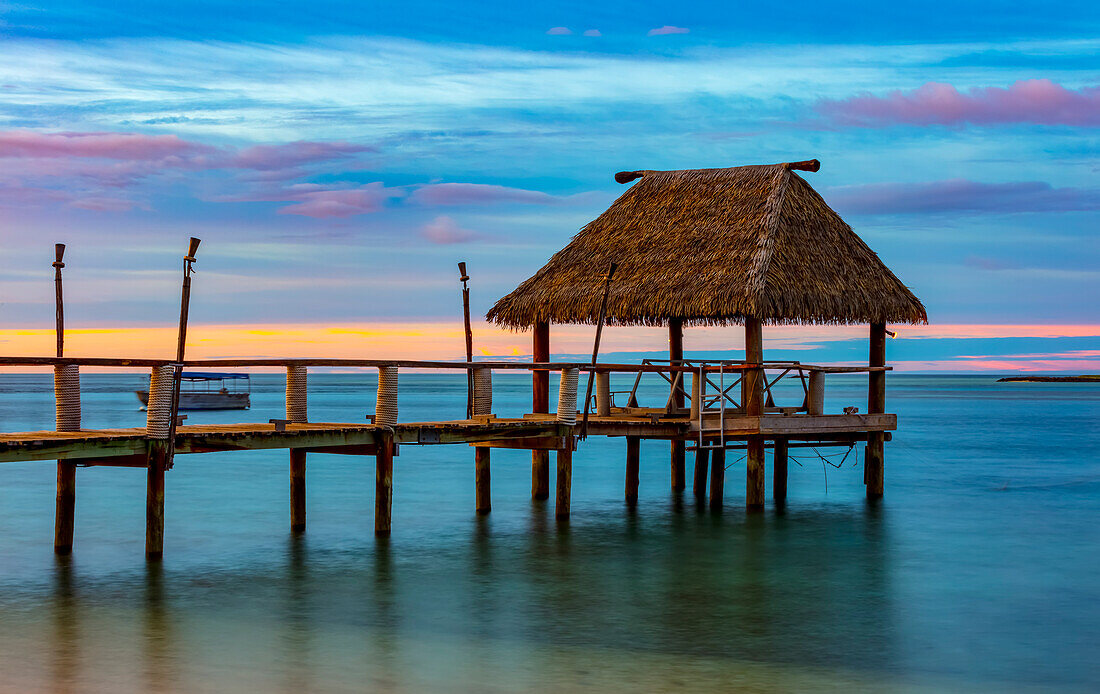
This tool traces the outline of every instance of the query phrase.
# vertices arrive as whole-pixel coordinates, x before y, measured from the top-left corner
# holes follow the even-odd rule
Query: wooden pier
[[[545,454],[556,452],[555,516],[562,521],[569,519],[573,454],[583,428],[587,436],[620,437],[626,440],[625,503],[637,502],[640,440],[665,439],[697,454],[694,494],[705,496],[707,455],[713,459],[711,504],[721,506],[725,449],[745,447],[758,439],[775,448],[775,503],[783,503],[786,485],[786,451],[791,445],[847,446],[888,436],[897,427],[895,414],[827,414],[816,410],[808,383],[820,389],[825,373],[882,372],[889,367],[821,367],[788,362],[759,364],[696,362],[654,365],[551,363],[393,361],[335,359],[291,360],[189,360],[183,368],[283,366],[288,371],[288,413],[304,419],[308,367],[358,367],[401,371],[455,369],[487,374],[495,370],[526,370],[535,374],[535,383],[549,389],[549,372],[572,374],[592,372],[600,384],[609,384],[612,373],[637,380],[644,374],[658,374],[671,384],[666,407],[637,407],[637,392],[630,394],[630,406],[613,406],[610,388],[599,387],[587,409],[563,387],[557,412],[533,412],[517,418],[497,417],[491,411],[491,392],[475,392],[474,417],[440,421],[375,423],[380,416],[396,417],[397,412],[365,413],[363,422],[318,422],[282,420],[256,423],[175,426],[170,458],[166,456],[167,440],[153,428],[172,413],[159,411],[172,401],[151,396],[146,428],[0,433],[0,462],[56,461],[59,469],[55,545],[61,553],[72,549],[77,467],[111,466],[147,469],[147,555],[154,559],[163,553],[165,473],[180,454],[287,448],[291,455],[290,525],[295,533],[305,530],[306,455],[313,454],[374,455],[376,462],[375,534],[390,534],[394,461],[402,445],[468,445],[474,447],[475,512],[483,514],[491,512],[490,455],[493,448],[526,449]],[[728,393],[748,372],[777,373],[763,381],[766,394],[781,376],[798,373],[806,384],[802,402],[786,407],[766,407],[761,414],[748,414]],[[149,368],[155,383],[157,370],[174,369],[175,362],[151,360],[0,357],[0,366],[52,366],[59,371],[83,367]],[[541,460],[534,459],[532,498],[545,498],[550,486],[541,477]],[[397,380],[380,379],[377,402],[396,402],[396,394],[382,391],[396,386]],[[73,407],[73,394],[58,391],[58,411]],[[719,375],[733,378],[723,394],[715,380]],[[750,468],[747,481],[749,488],[758,485]],[[675,468],[671,488],[679,492]],[[480,377],[474,383],[491,383],[491,379]],[[686,404],[679,407],[677,393]]]

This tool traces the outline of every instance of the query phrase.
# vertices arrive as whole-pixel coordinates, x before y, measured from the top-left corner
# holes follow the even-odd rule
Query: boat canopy
[[[184,372],[181,376],[181,380],[196,381],[206,381],[236,379],[249,379],[249,374],[245,373],[217,372]]]

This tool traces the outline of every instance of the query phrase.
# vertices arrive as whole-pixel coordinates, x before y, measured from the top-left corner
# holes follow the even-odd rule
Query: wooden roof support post
[[[877,499],[882,497],[884,492],[884,435],[880,432],[869,433],[865,453],[865,476],[867,499]],[[886,375],[883,370],[868,373],[868,412],[872,414],[885,412],[885,381]],[[886,366],[885,346],[886,334],[886,323],[874,323],[870,325],[869,344],[869,366]]]
[[[762,436],[752,436],[747,438],[746,479],[746,506],[749,511],[758,511],[763,509],[765,496],[765,463],[764,458],[765,442]],[[745,371],[742,383],[742,392],[745,414],[751,416],[759,416],[763,414],[763,383],[764,373],[762,368],[753,368]],[[763,363],[762,342],[762,322],[759,318],[746,317],[745,322],[746,348],[746,360],[748,364],[758,365]]]
[[[547,500],[549,495],[549,478],[550,467],[548,450],[532,450],[532,498],[538,500]],[[532,413],[549,413],[549,371],[532,371]],[[533,329],[533,362],[550,362],[550,322],[536,322]]]
[[[671,487],[674,492],[679,492],[684,490],[686,486],[685,456],[685,442],[681,440],[673,440],[670,445],[671,469]],[[683,360],[683,320],[676,318],[671,318],[668,323],[669,331],[669,357],[671,362],[676,365]],[[685,405],[682,388],[684,374],[680,372],[671,374],[674,391],[672,397],[672,406],[677,409],[682,409]]]

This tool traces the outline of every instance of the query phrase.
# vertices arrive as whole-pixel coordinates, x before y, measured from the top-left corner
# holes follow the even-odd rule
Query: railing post
[[[807,413],[810,415],[822,415],[824,411],[825,385],[825,373],[813,369],[809,374],[807,393]]]
[[[596,415],[605,417],[610,416],[611,412],[610,377],[610,372],[604,371],[600,371],[595,374],[596,382]]]
[[[57,466],[54,552],[60,555],[68,555],[72,550],[75,522],[76,462],[58,460]],[[59,364],[54,367],[56,431],[79,431],[81,424],[81,413],[79,367],[74,364]]]
[[[306,469],[307,455],[305,450],[292,448],[289,450],[290,464],[291,526],[292,532],[303,532],[306,526]],[[308,419],[308,397],[307,380],[308,374],[306,366],[292,365],[286,367],[286,382],[285,401],[286,419],[292,423],[306,423]]]

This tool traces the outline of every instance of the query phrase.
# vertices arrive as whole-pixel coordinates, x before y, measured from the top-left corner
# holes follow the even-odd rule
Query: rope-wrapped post
[[[379,368],[375,418],[375,424],[385,426],[396,426],[398,419],[398,366],[383,366]]]
[[[306,526],[306,453],[305,449],[289,448],[290,466],[291,528],[292,532],[303,532]],[[299,365],[291,365],[286,368],[286,384],[285,399],[286,419],[292,423],[304,423],[308,422],[307,411],[307,367]]]
[[[58,460],[57,475],[55,513],[55,531],[54,550],[56,554],[66,555],[72,552],[75,522],[76,466],[74,461]],[[81,426],[81,414],[79,368],[76,364],[59,364],[54,367],[55,402],[56,410],[56,431],[79,431]]]
[[[474,400],[473,411],[473,415],[488,415],[492,413],[492,370],[489,368],[475,368],[473,372]]]
[[[160,559],[163,553],[164,515],[164,475],[167,461],[174,395],[174,366],[157,366],[152,369],[148,394],[146,435],[148,439],[146,521],[146,555],[148,559]]]
[[[485,515],[491,512],[491,475],[490,470],[491,448],[481,446],[475,448],[475,509],[477,514]],[[492,411],[492,372],[490,368],[475,368],[473,372],[473,403],[472,412],[474,416],[490,415]]]
[[[579,376],[579,368],[566,368],[561,371],[561,376],[559,388],[559,399],[557,413],[557,421],[570,425],[575,425],[577,417],[577,396]]]
[[[298,365],[287,366],[285,402],[286,419],[293,423],[307,423],[307,367]]]
[[[74,364],[60,364],[54,366],[54,377],[56,416],[56,431],[79,431],[81,423],[81,411],[79,365]]]

